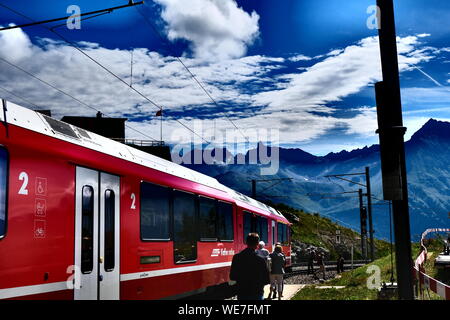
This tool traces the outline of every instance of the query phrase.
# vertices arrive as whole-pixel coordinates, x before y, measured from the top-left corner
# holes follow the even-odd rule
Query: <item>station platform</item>
[[[306,286],[303,284],[285,284],[284,287],[282,300],[289,300],[300,290]],[[266,285],[264,288],[264,299],[266,299],[269,295],[270,289],[270,285]],[[273,300],[278,300],[278,297],[275,299]]]

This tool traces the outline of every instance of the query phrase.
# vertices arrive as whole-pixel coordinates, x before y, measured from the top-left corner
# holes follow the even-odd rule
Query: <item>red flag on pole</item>
[[[159,112],[158,110],[155,116],[162,116],[162,109],[159,110]]]

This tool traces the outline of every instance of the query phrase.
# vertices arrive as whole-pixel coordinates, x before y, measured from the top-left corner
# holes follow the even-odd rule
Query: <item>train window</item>
[[[6,225],[7,221],[6,217],[7,205],[7,186],[8,180],[7,182],[8,168],[8,154],[6,149],[0,147],[0,239],[4,237],[6,233]]]
[[[286,226],[286,243],[288,244],[290,243],[291,235],[291,230],[290,226]]]
[[[105,271],[109,272],[114,270],[115,264],[115,195],[114,191],[110,190],[105,190],[105,231],[104,238],[105,254],[104,265]]]
[[[288,242],[288,226],[284,224],[280,223],[278,223],[278,242],[282,243],[283,244],[287,244]]]
[[[220,241],[231,241],[234,239],[233,224],[233,208],[231,204],[219,201],[218,204],[217,227],[218,237]]]
[[[141,240],[146,241],[168,241],[170,238],[169,234],[170,202],[170,189],[162,186],[156,185],[150,183],[142,182],[141,185],[140,195],[141,199],[140,208],[140,216]]]
[[[261,217],[262,216],[257,216],[256,221],[256,231],[259,235],[260,236],[260,240],[265,242],[267,245],[268,241],[268,222],[267,218]]]
[[[196,213],[196,200],[195,195],[179,191],[174,191],[173,206],[173,225],[174,247],[174,259],[175,263],[182,263],[195,261],[197,258],[197,244],[196,221],[195,217]]]
[[[251,213],[244,211],[243,220],[243,230],[244,234],[243,235],[243,240],[245,244],[247,236],[247,235],[252,232],[254,232],[253,217],[253,216]]]
[[[81,247],[82,251],[81,256],[81,273],[86,274],[91,273],[93,269],[93,252],[94,218],[94,189],[90,186],[84,186],[82,189],[82,229],[81,240],[82,242]]]
[[[275,221],[271,221],[272,225],[272,243],[274,246],[276,242],[275,233],[276,227],[276,223]]]
[[[283,224],[281,223],[277,223],[277,242],[282,243],[283,232],[282,227],[283,229]]]
[[[244,211],[244,243],[245,243],[247,235],[252,232],[256,232],[259,236],[261,241],[264,241],[267,245],[268,241],[268,222],[267,218],[262,217],[246,211]]]
[[[203,197],[199,197],[199,232],[200,240],[205,241],[217,241],[216,230],[216,201],[212,199]]]

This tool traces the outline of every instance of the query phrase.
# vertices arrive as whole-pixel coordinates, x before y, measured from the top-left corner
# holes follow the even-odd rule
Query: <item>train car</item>
[[[217,180],[184,167],[9,102],[3,101],[3,109],[0,113],[0,299],[175,299],[230,286],[229,271],[233,255],[245,248],[245,235],[251,231],[259,232],[271,251],[276,242],[281,242],[289,265],[291,256],[289,222],[280,212],[222,185]]]

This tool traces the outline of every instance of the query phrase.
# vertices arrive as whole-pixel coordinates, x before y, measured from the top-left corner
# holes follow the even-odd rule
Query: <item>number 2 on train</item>
[[[28,195],[28,189],[27,189],[29,178],[27,173],[25,172],[21,172],[19,176],[19,180],[24,182],[19,190],[18,194],[23,195]]]
[[[135,203],[136,201],[136,197],[134,193],[132,193],[130,199],[131,197],[132,202],[131,205],[131,209],[134,210],[136,209]]]

